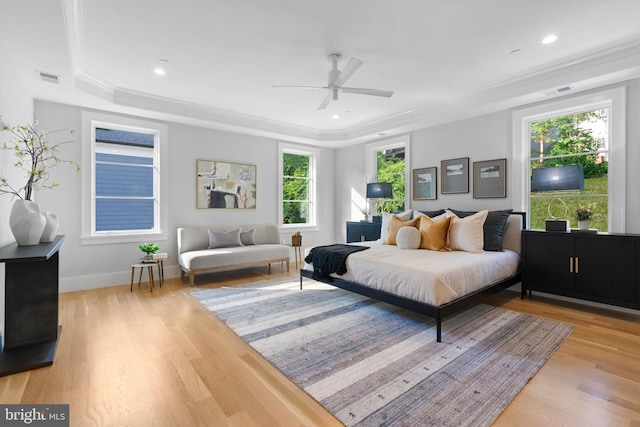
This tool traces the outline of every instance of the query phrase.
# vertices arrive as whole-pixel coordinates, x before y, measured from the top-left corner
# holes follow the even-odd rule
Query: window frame
[[[283,230],[300,229],[315,230],[319,229],[317,206],[317,175],[319,150],[308,147],[301,147],[296,145],[280,142],[278,146],[278,160],[279,164],[278,183],[278,225]],[[283,197],[284,171],[283,156],[285,153],[290,154],[309,156],[309,174],[308,178],[309,186],[308,190],[309,212],[309,222],[305,223],[291,224],[287,224],[283,223],[283,207],[284,201]]]
[[[412,189],[411,188],[410,166],[411,162],[410,151],[410,134],[377,141],[366,145],[367,154],[366,161],[366,183],[377,182],[377,153],[389,149],[404,147],[405,151],[405,199],[404,201],[405,211],[411,209],[410,198]],[[366,199],[368,210],[373,213],[373,200]]]
[[[82,185],[81,244],[127,243],[148,240],[162,241],[168,239],[167,224],[167,205],[164,201],[168,200],[168,177],[161,172],[167,170],[167,126],[161,123],[133,118],[93,112],[84,111],[81,113],[82,139],[87,142],[82,144]],[[103,128],[150,134],[154,134],[154,198],[155,202],[154,211],[154,230],[130,230],[96,231],[95,215],[96,187],[96,128]]]
[[[530,152],[530,123],[554,117],[573,114],[579,112],[601,108],[609,108],[609,121],[608,138],[609,144],[608,203],[608,231],[624,233],[626,228],[626,121],[626,86],[606,90],[598,91],[590,94],[553,101],[514,111],[512,117],[513,130],[512,145],[513,154],[512,159],[514,173],[510,174],[513,191],[513,205],[515,210],[529,212],[530,182],[529,178]],[[527,216],[527,228],[529,228],[529,216]]]

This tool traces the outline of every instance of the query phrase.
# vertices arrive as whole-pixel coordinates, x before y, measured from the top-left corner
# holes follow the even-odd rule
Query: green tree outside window
[[[282,188],[283,210],[282,224],[305,224],[310,222],[309,214],[310,206],[309,191],[310,179],[309,175],[310,165],[310,156],[290,153],[283,153],[283,184]]]

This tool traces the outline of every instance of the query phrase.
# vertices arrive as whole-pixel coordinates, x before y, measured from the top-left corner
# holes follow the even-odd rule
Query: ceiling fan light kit
[[[345,87],[343,86],[346,82],[358,69],[364,63],[356,58],[351,58],[342,71],[338,70],[338,63],[341,59],[341,54],[330,54],[328,57],[329,62],[331,62],[331,68],[328,73],[328,85],[323,87],[317,86],[301,86],[279,85],[274,85],[271,87],[301,88],[308,89],[321,89],[328,90],[328,93],[317,109],[323,111],[331,101],[338,101],[340,92],[383,97],[392,97],[393,91],[363,88]]]

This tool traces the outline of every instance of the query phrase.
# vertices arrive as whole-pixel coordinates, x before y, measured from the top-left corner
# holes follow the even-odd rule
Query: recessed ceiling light
[[[168,61],[163,59],[160,59],[154,68],[154,73],[158,75],[162,76],[166,75],[168,65]]]
[[[333,114],[332,117],[332,119],[338,119],[341,117],[337,114]]]
[[[550,44],[554,42],[558,39],[558,36],[554,34],[549,34],[543,38],[541,42],[544,44]]]

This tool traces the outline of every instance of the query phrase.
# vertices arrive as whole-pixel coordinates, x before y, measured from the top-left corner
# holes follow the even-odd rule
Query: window
[[[296,225],[303,225],[316,226],[315,188],[315,165],[316,157],[315,152],[304,151],[283,145],[280,146],[281,175],[281,203],[280,222],[284,227]]]
[[[407,198],[408,193],[407,189],[408,175],[407,166],[409,163],[409,135],[389,140],[382,141],[368,145],[368,149],[370,153],[369,162],[367,166],[369,182],[388,182],[392,184],[393,198],[376,200],[372,210],[375,215],[379,215],[383,212],[395,212],[405,210],[409,205]]]
[[[569,219],[572,227],[577,228],[577,220],[572,217],[577,208],[592,206],[596,216],[590,226],[604,232],[608,230],[608,108],[603,108],[547,118],[529,123],[531,141],[530,164],[532,176],[548,177],[553,172],[553,178],[550,183],[532,181],[529,198],[530,227],[534,229],[544,229],[545,220],[551,215]],[[558,184],[563,170],[570,172],[569,177],[577,173],[576,179],[567,179],[563,189]]]
[[[155,157],[154,142],[154,134],[127,131],[96,127],[95,134],[95,232],[122,231],[152,231],[156,229],[156,219],[155,174],[154,161]]]
[[[377,174],[376,182],[385,182],[392,183],[393,199],[383,199],[378,201],[375,215],[379,215],[383,212],[405,211],[405,147],[394,148],[377,151]]]
[[[100,114],[84,112],[83,117],[83,140],[91,142],[83,145],[83,178],[83,243],[139,241],[149,239],[161,240],[166,239],[166,207],[161,202],[165,199],[166,185],[163,185],[167,178],[161,176],[161,160],[167,157],[160,154],[166,151],[165,142],[166,126],[157,123]]]
[[[528,212],[529,228],[544,228],[544,220],[553,216],[570,219],[572,228],[578,226],[573,218],[577,205],[595,203],[599,214],[599,221],[591,226],[602,231],[625,232],[625,218],[626,165],[625,156],[625,122],[626,112],[625,87],[574,97],[514,112],[513,167],[514,209]],[[583,191],[541,193],[536,186],[532,188],[532,170],[548,166],[560,166],[582,164],[585,178]],[[568,207],[564,215],[563,201]]]

